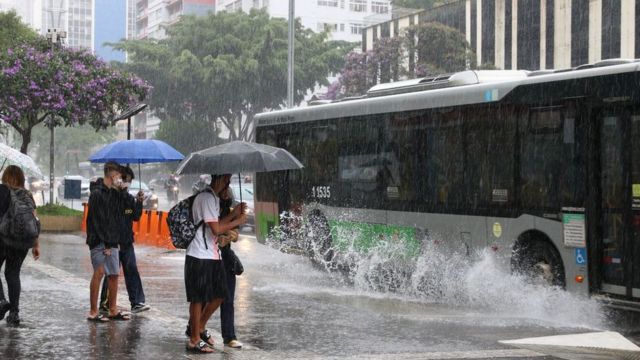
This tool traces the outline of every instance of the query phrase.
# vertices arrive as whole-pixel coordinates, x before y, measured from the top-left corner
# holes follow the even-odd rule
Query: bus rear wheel
[[[558,251],[552,244],[547,241],[535,238],[526,237],[520,240],[516,246],[512,258],[512,269],[516,272],[525,276],[533,283],[564,288],[566,284],[564,270],[561,257]]]

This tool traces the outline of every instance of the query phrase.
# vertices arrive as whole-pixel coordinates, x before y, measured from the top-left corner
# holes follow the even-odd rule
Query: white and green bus
[[[640,301],[640,60],[609,60],[566,70],[522,71],[471,71],[375,86],[363,97],[301,108],[264,113],[257,116],[256,141],[287,149],[306,166],[301,170],[257,174],[255,202],[258,240],[264,240],[272,228],[280,224],[282,212],[302,212],[306,222],[327,229],[323,247],[339,251],[341,244],[357,242],[364,251],[381,236],[391,236],[410,250],[419,250],[424,239],[437,238],[467,252],[486,248],[496,252],[506,266],[540,276],[553,284],[577,293],[606,296],[631,306]]]

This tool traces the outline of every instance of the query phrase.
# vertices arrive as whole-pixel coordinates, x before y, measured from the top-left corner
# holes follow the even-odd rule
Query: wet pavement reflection
[[[539,354],[518,350],[497,342],[501,340],[593,331],[597,329],[583,326],[589,322],[557,325],[550,320],[527,317],[525,308],[521,317],[511,313],[502,316],[493,312],[450,304],[438,304],[397,294],[383,294],[358,289],[342,281],[339,275],[327,273],[315,267],[304,257],[285,254],[258,243],[251,236],[243,236],[234,248],[245,266],[245,273],[238,278],[236,293],[236,331],[240,340],[248,346],[242,350],[222,350],[221,339],[217,333],[217,353],[205,358],[325,358],[330,357],[427,358],[430,353],[474,352],[473,359],[488,358],[497,351],[502,351],[500,358],[552,359]],[[188,321],[183,277],[184,253],[140,246],[135,248],[147,300],[154,310],[136,315],[132,321],[97,324],[87,322],[85,318],[88,308],[88,284],[91,274],[89,253],[82,237],[77,235],[47,235],[42,239],[42,261],[34,262],[29,256],[23,269],[22,324],[17,328],[9,328],[4,321],[0,323],[0,352],[3,358],[113,358],[124,359],[202,357],[185,353],[184,327]],[[121,279],[119,306],[128,310],[124,285]],[[219,333],[220,321],[217,312],[209,323],[209,328]]]

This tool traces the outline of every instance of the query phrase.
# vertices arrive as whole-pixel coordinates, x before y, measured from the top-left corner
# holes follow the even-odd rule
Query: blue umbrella
[[[143,139],[135,139],[133,140],[121,140],[107,145],[89,157],[89,160],[94,163],[104,163],[109,161],[113,161],[121,164],[126,163],[138,163],[140,172],[140,164],[146,163],[181,161],[185,157],[179,152],[169,145],[159,140]]]

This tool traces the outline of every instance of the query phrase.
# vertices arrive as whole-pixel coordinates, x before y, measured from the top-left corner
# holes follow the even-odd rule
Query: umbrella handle
[[[7,161],[7,158],[5,158],[3,162],[2,166],[0,166],[0,171],[2,171]]]

